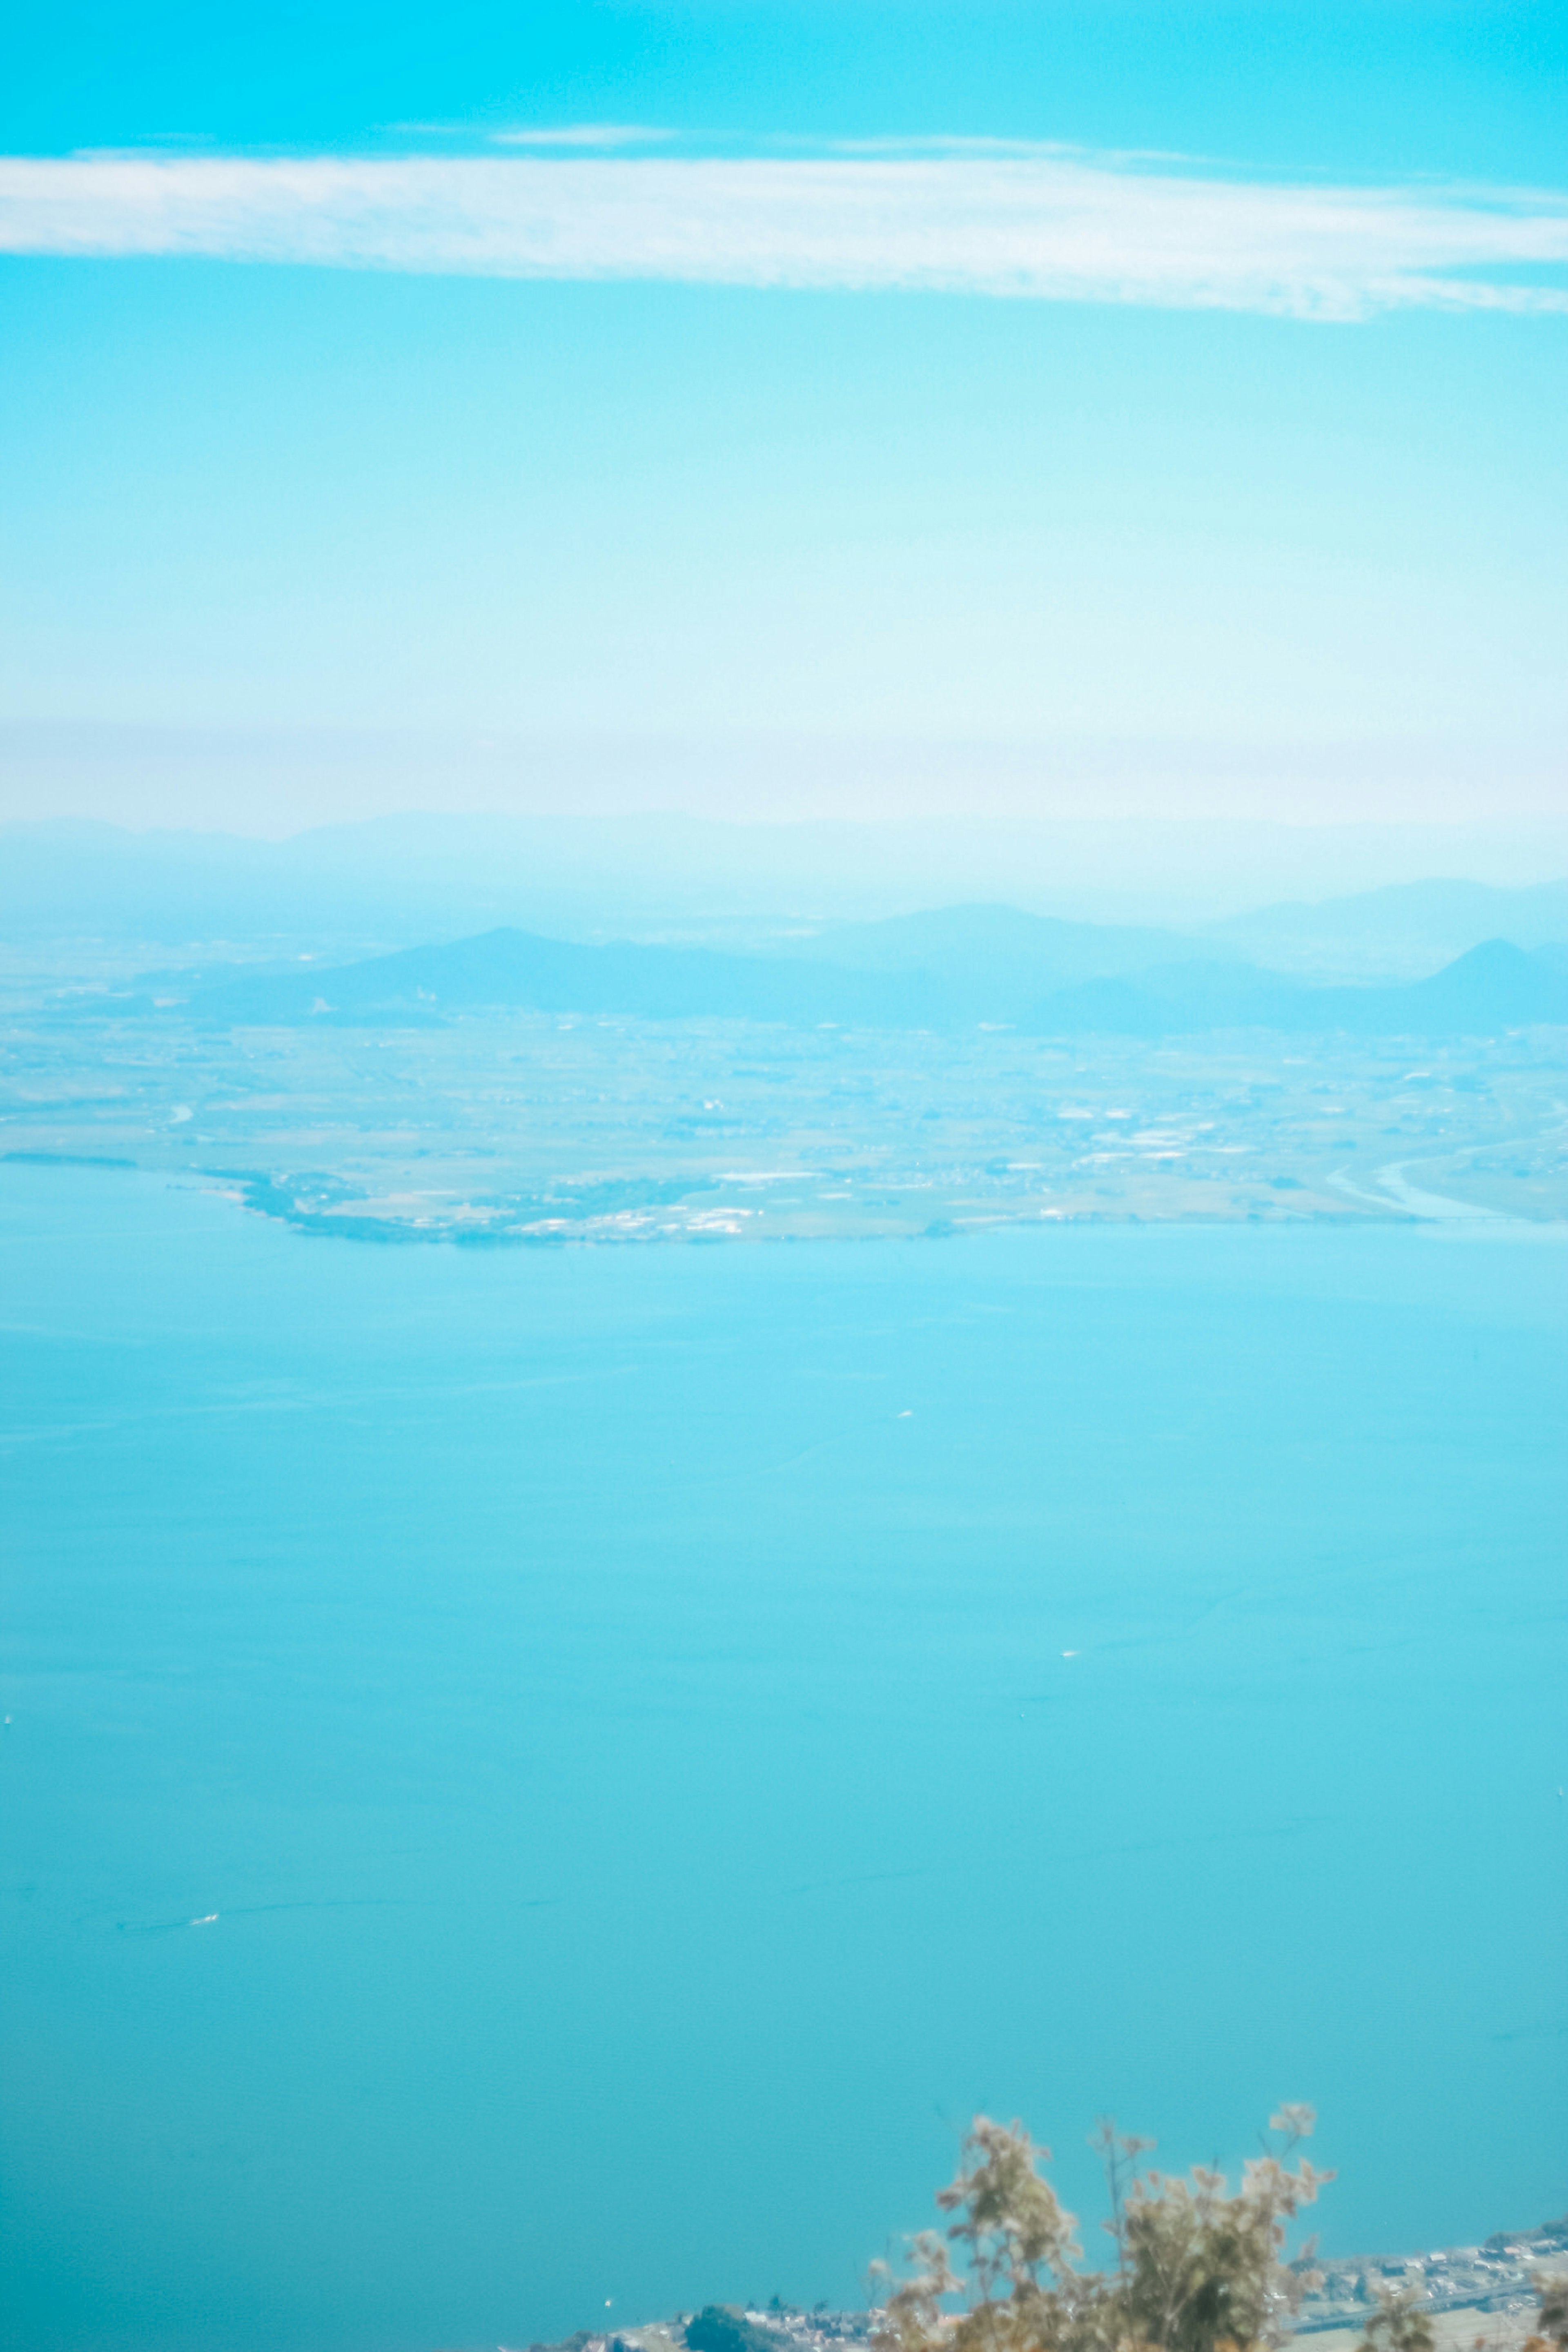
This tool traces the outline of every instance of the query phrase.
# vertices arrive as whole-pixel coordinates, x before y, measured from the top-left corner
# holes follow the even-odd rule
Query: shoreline
[[[1538,2303],[1534,2273],[1568,2271],[1568,2216],[1531,2231],[1497,2233],[1479,2245],[1444,2248],[1412,2255],[1360,2255],[1321,2258],[1312,2264],[1322,2283],[1301,2305],[1289,2334],[1319,2352],[1353,2352],[1376,2308],[1376,2290],[1415,2292],[1417,2306],[1432,2318],[1436,2352],[1517,2352],[1532,2332]],[[831,2352],[834,2347],[869,2341],[877,2312],[790,2307],[776,2303],[720,2307],[735,2321],[735,2352],[765,2352],[770,2339],[783,2352]],[[695,2313],[680,2313],[671,2319],[601,2331],[579,2330],[554,2344],[534,2342],[526,2352],[686,2352],[685,2328]],[[525,2347],[500,2347],[497,2352],[525,2352]]]

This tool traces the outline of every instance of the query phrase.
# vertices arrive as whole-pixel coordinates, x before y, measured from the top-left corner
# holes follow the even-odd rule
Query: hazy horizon
[[[132,825],[100,814],[0,819],[0,852],[9,844],[9,873],[0,874],[0,909],[26,932],[69,931],[101,919],[133,932],[141,908],[153,935],[165,935],[171,895],[184,909],[181,935],[194,940],[279,927],[261,907],[292,872],[306,891],[289,927],[327,940],[391,921],[387,937],[412,945],[423,922],[445,938],[505,919],[576,935],[650,934],[693,925],[742,935],[760,923],[868,919],[984,902],[1088,923],[1205,925],[1289,906],[1351,907],[1384,893],[1537,892],[1568,877],[1568,824],[1315,823],[1216,818],[1033,818],[1015,816],[735,817],[654,807],[604,814],[407,808],[267,830],[216,825]],[[1366,907],[1364,929],[1398,938],[1408,919],[1394,904]]]
[[[0,433],[14,584],[0,691],[0,810],[289,829],[316,806],[344,819],[417,804],[623,811],[656,805],[746,821],[933,815],[1541,824],[1568,819],[1561,413],[1568,403],[1568,197],[1553,138],[1564,72],[1560,33],[1514,10],[1188,9],[1139,0],[1107,15],[987,1],[964,26],[941,6],[691,10],[543,10],[503,70],[461,36],[448,53],[415,15],[313,44],[303,77],[235,30],[142,44],[125,22],[79,48],[37,19],[0,97],[0,277],[10,322]]]

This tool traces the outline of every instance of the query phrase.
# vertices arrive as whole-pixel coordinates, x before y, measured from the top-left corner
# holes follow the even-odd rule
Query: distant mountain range
[[[1198,960],[1175,934],[1058,923],[1004,908],[959,908],[882,924],[843,926],[767,957],[626,943],[586,947],[504,927],[458,942],[412,949],[331,969],[263,972],[195,986],[179,1005],[185,1017],[220,1025],[426,1025],[481,1006],[647,1019],[723,1018],[781,1024],[949,1029],[987,1022],[1040,1034],[1121,1034],[1143,1037],[1237,1028],[1373,1034],[1462,1035],[1568,1020],[1568,949],[1526,951],[1500,940],[1480,944],[1429,979],[1399,986],[1315,988],[1241,961]],[[122,1008],[150,1013],[170,1000],[142,993]]]
[[[1093,924],[1027,913],[1005,905],[961,905],[876,921],[832,924],[796,939],[774,941],[769,952],[869,973],[924,972],[942,986],[950,1018],[1016,1021],[1029,1013],[1050,992],[1085,982],[1120,978],[1203,956],[1245,963],[1241,951],[1197,944],[1176,929]]]
[[[1295,1033],[1441,1036],[1482,1035],[1538,1024],[1568,1024],[1568,950],[1552,947],[1531,952],[1495,940],[1477,946],[1427,980],[1390,987],[1312,987],[1253,966],[1193,962],[1152,969],[1132,981],[1097,981],[1055,993],[1036,1009],[1023,1024],[1040,1034],[1121,1034],[1150,1036],[1253,1027]]]
[[[510,926],[562,940],[656,940],[884,971],[919,961],[960,991],[1014,973],[1044,990],[1194,958],[1249,963],[1316,982],[1402,982],[1425,977],[1482,940],[1500,938],[1529,950],[1568,937],[1568,880],[1506,889],[1468,880],[1425,881],[1207,920],[1248,901],[1278,894],[1281,877],[1343,878],[1344,889],[1369,868],[1368,829],[1229,825],[1199,823],[736,824],[669,814],[606,819],[411,814],[314,828],[280,840],[71,822],[0,824],[0,929],[14,940],[162,942],[174,949],[308,950],[338,961]],[[1384,843],[1378,859],[1461,856],[1464,841],[1430,827],[1422,837]],[[1003,898],[1075,917],[1047,931],[1045,917],[1008,908],[949,903]],[[1551,871],[1558,852],[1542,840],[1520,870]]]
[[[189,1000],[189,1013],[198,1020],[224,1023],[429,1023],[453,1012],[487,1005],[577,1014],[617,1014],[647,1019],[730,1018],[804,1025],[849,1022],[881,1026],[927,1026],[948,1021],[951,1010],[937,981],[918,970],[885,973],[846,971],[832,965],[629,943],[587,946],[505,928],[447,945],[416,948],[334,969],[247,977],[199,989]]]
[[[1528,950],[1568,940],[1568,880],[1505,889],[1468,880],[1436,879],[1388,887],[1316,904],[1278,904],[1204,927],[1203,935],[1218,950],[1292,971],[1300,977],[1395,978],[1433,971],[1481,941],[1497,939]]]

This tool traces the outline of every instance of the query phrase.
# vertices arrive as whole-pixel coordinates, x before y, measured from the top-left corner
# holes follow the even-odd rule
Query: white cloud
[[[489,132],[492,143],[551,149],[601,149],[668,141],[676,134],[668,130],[635,124],[585,123],[550,128],[520,128]]]
[[[1568,197],[1534,192],[1251,184],[1044,151],[1016,156],[954,154],[784,159],[544,158],[264,159],[142,155],[0,159],[0,250],[68,256],[180,255],[411,271],[582,279],[641,278],[764,287],[934,289],[990,296],[1217,308],[1344,320],[1397,306],[1565,311],[1568,291],[1551,276],[1568,257]]]

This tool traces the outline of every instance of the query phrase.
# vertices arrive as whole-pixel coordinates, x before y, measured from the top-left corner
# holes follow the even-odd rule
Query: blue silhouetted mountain
[[[1392,988],[1311,988],[1251,966],[1191,962],[1152,969],[1133,980],[1101,980],[1054,993],[1034,1007],[1022,1026],[1044,1034],[1112,1034],[1151,1036],[1236,1028],[1363,1034],[1479,1035],[1540,1024],[1568,1024],[1568,960],[1553,946],[1531,953],[1495,940],[1476,947],[1429,979]]]
[[[1040,992],[1034,953],[963,962],[964,927],[978,928],[982,949],[996,937],[995,909],[963,909],[945,940],[935,918],[855,929],[900,931],[909,955],[939,958],[901,967],[851,967],[803,956],[763,957],[624,943],[588,947],[510,929],[332,968],[251,975],[195,989],[183,1009],[190,1018],[218,1024],[425,1025],[479,1007],[648,1019],[726,1018],[799,1026],[966,1027],[980,1020],[1014,1024],[1036,1034],[1116,1034],[1148,1036],[1239,1028],[1366,1034],[1476,1035],[1542,1023],[1568,1022],[1568,960],[1555,948],[1530,953],[1501,941],[1483,943],[1428,980],[1393,988],[1313,988],[1250,965],[1185,960]],[[1074,940],[1072,953],[1094,953],[1092,943]]]
[[[652,1019],[726,1018],[804,1025],[847,1022],[890,1027],[924,1026],[949,1017],[939,986],[921,972],[855,972],[807,962],[626,943],[589,947],[503,927],[472,939],[397,952],[331,970],[244,978],[196,991],[186,1008],[197,1020],[225,1024],[424,1024],[460,1011],[487,1006]]]
[[[1568,940],[1568,880],[1506,888],[1460,879],[1435,879],[1394,886],[1314,904],[1278,904],[1202,926],[1205,940],[1239,956],[1289,968],[1300,975],[1383,980],[1432,971],[1481,942],[1500,939],[1530,950]]]
[[[833,925],[779,940],[764,954],[632,945],[585,946],[506,927],[448,946],[421,947],[332,971],[258,975],[184,988],[198,1016],[220,1021],[430,1023],[448,1013],[484,1004],[652,1018],[730,1017],[808,1024],[824,1022],[907,1027],[1017,1022],[1051,990],[1089,978],[1137,971],[1192,953],[1181,934],[1162,929],[1076,923],[1031,915],[1005,906],[963,906],[872,922]]]
[[[874,921],[832,924],[779,944],[771,951],[851,969],[888,972],[921,969],[941,982],[954,1015],[987,1020],[1015,1020],[1047,991],[1134,973],[1203,956],[1240,961],[1239,952],[1205,943],[1200,950],[1179,932],[1155,928],[1078,922],[1030,914],[1005,905],[973,903]]]
[[[1431,880],[1215,919],[1220,908],[1279,898],[1287,875],[1302,896],[1312,887],[1352,888],[1378,827],[1283,827],[1226,823],[957,822],[736,824],[668,814],[602,818],[406,814],[321,826],[280,841],[70,821],[0,824],[0,926],[13,938],[156,941],[185,952],[195,941],[343,957],[469,936],[502,924],[572,940],[682,935],[759,946],[763,928],[809,926],[812,935],[775,952],[855,968],[940,962],[964,931],[973,953],[1037,962],[1035,994],[1131,969],[1104,960],[1121,921],[1177,923],[1185,939],[1141,929],[1123,944],[1140,965],[1237,957],[1319,983],[1404,982],[1495,937],[1530,950],[1568,936],[1568,880],[1507,889],[1460,879]],[[1051,932],[1041,919],[973,903],[1001,898],[1085,917]],[[912,957],[893,930],[865,919],[896,917],[924,936]],[[148,740],[149,775],[174,747]],[[0,751],[32,758],[0,727]],[[1401,871],[1415,850],[1408,841],[1396,853]]]

